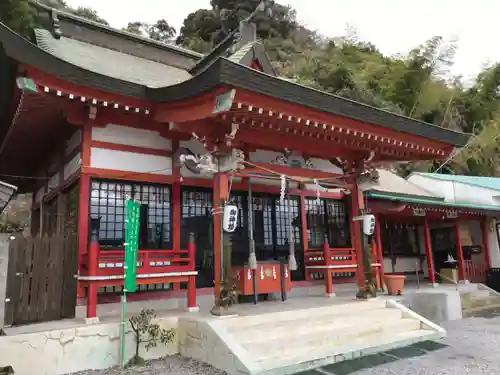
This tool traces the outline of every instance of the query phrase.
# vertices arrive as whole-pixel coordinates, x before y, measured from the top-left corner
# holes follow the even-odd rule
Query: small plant
[[[373,279],[372,260],[372,248],[368,243],[365,247],[364,261],[365,275],[365,283],[363,288],[359,290],[357,294],[357,298],[366,299],[376,297],[376,287]]]
[[[136,339],[136,348],[134,357],[129,361],[129,365],[134,365],[141,364],[145,361],[143,359],[139,354],[139,350],[140,344],[145,344],[146,351],[149,351],[152,347],[157,347],[159,343],[165,345],[173,341],[176,332],[172,329],[165,329],[160,327],[158,323],[154,323],[153,321],[156,317],[154,310],[149,309],[143,310],[139,314],[128,319]]]

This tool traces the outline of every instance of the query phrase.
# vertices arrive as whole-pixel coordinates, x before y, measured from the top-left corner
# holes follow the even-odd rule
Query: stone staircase
[[[500,309],[500,294],[497,292],[486,287],[481,285],[477,290],[467,292],[463,292],[460,294],[462,305],[462,313],[463,317],[473,316],[473,315],[492,310]]]
[[[217,320],[208,323],[223,342],[210,344],[226,346],[237,358],[227,358],[223,363],[219,360],[215,363],[210,361],[217,353],[196,359],[204,360],[232,375],[240,374],[263,375],[280,375],[291,374],[358,357],[412,344],[422,341],[439,339],[445,335],[444,330],[414,313],[396,302],[376,299],[371,301],[354,301],[347,303],[314,308],[284,311],[247,316],[239,316]],[[193,356],[193,353],[184,353],[180,354]]]

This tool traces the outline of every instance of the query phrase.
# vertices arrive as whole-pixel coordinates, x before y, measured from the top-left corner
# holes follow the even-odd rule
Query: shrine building
[[[399,195],[381,187],[389,172],[377,170],[379,164],[415,160],[446,160],[455,149],[465,146],[470,135],[429,124],[297,84],[277,76],[252,23],[245,23],[207,55],[148,39],[47,8],[51,29],[35,29],[33,43],[0,24],[0,179],[19,187],[19,192],[33,192],[32,235],[63,236],[79,235],[75,249],[76,305],[87,306],[87,317],[96,316],[96,304],[118,301],[123,282],[124,207],[127,197],[141,201],[138,267],[138,292],[129,299],[171,298],[188,295],[188,306],[195,309],[197,295],[217,295],[221,285],[224,246],[231,246],[231,264],[239,281],[247,277],[250,244],[249,237],[253,237],[257,267],[249,278],[259,277],[259,289],[273,291],[280,259],[286,259],[283,276],[290,289],[324,283],[329,295],[338,281],[364,284],[363,252],[366,245],[357,216],[373,212],[378,221],[372,268],[379,277],[385,272],[415,272],[414,260],[423,264],[417,272],[433,269],[423,255],[432,251],[428,222],[451,214],[464,219],[477,218],[485,236],[492,210],[446,205],[444,198],[412,183],[412,188]],[[239,209],[236,231],[223,234],[221,215],[223,204],[233,202]],[[422,236],[420,248],[407,256],[405,248]],[[460,266],[460,278],[466,280],[465,267]],[[324,273],[332,276],[332,280],[319,280]],[[464,265],[460,250],[455,256]],[[296,265],[290,268],[292,252]],[[402,238],[397,244],[389,236]],[[434,284],[435,274],[427,275]]]

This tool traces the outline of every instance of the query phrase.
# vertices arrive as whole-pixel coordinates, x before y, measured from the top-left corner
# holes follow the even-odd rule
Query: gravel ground
[[[216,369],[206,364],[193,360],[183,358],[179,356],[171,356],[166,358],[147,362],[142,366],[136,366],[122,370],[118,367],[105,370],[93,370],[85,371],[73,374],[71,375],[228,375],[224,372]]]
[[[439,341],[442,346],[436,350],[428,351],[420,351],[420,355],[410,358],[402,359],[398,358],[397,350],[384,355],[388,358],[392,358],[392,362],[356,371],[342,371],[328,367],[303,373],[303,375],[422,375],[469,375],[500,374],[500,315],[493,314],[488,317],[478,317],[445,323],[444,327],[449,331],[447,337]],[[215,369],[208,365],[192,360],[184,359],[178,356],[173,356],[165,359],[148,362],[143,366],[123,370],[116,368],[99,371],[86,371],[74,375],[227,375],[223,372]]]

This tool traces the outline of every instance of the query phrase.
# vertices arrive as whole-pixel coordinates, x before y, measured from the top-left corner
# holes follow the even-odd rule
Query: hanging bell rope
[[[289,270],[291,271],[295,271],[298,269],[296,260],[295,255],[295,246],[294,233],[292,219],[292,213],[291,200],[289,195],[287,198],[287,215],[289,231],[289,266]]]
[[[255,243],[253,235],[253,205],[252,190],[252,186],[251,179],[249,179],[248,192],[248,225],[249,247],[249,252],[248,265],[250,269],[255,270],[257,269],[257,261],[255,251]]]

